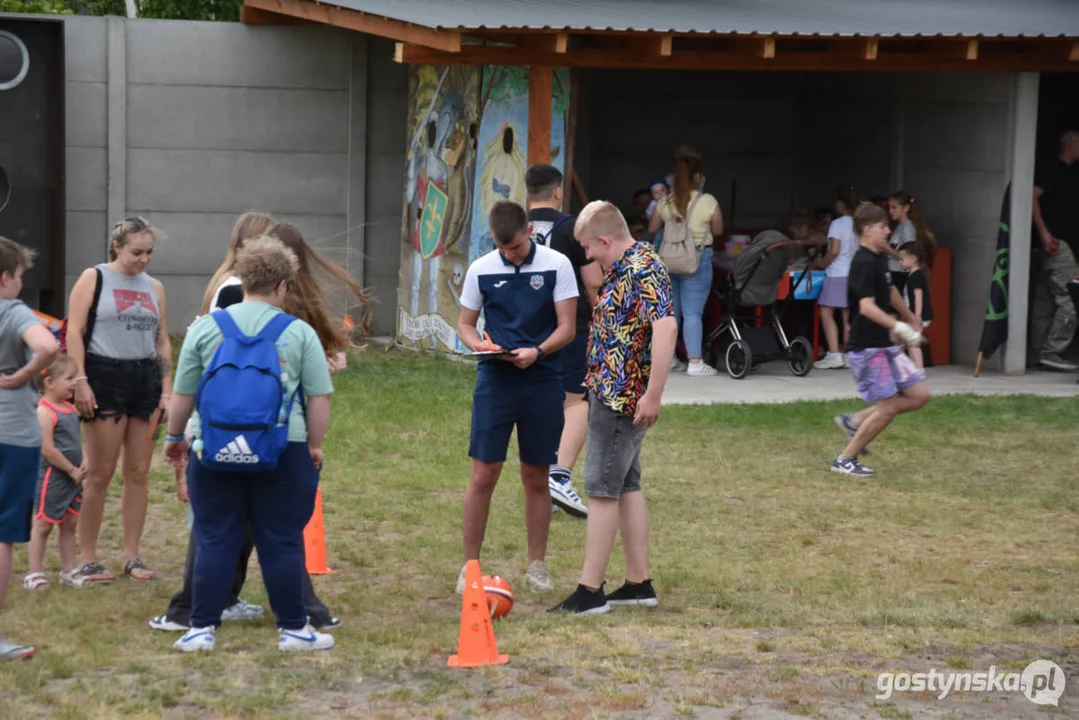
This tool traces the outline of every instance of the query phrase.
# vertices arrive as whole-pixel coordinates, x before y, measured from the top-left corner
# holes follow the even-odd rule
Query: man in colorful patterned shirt
[[[550,612],[593,614],[607,613],[613,605],[636,605],[654,607],[658,604],[649,573],[649,523],[647,507],[641,491],[640,449],[646,430],[658,420],[663,389],[674,352],[678,326],[673,314],[670,275],[651,246],[634,240],[621,213],[610,202],[598,201],[587,204],[576,221],[575,234],[590,259],[597,261],[606,271],[593,316],[588,348],[586,385],[589,395],[589,439],[585,467],[585,491],[590,500],[584,567],[576,591]],[[604,577],[616,535],[620,528],[626,556],[626,583],[611,595],[603,594]]]

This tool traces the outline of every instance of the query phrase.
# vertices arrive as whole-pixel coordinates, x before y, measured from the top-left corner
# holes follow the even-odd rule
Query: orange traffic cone
[[[463,603],[460,626],[458,654],[451,656],[448,660],[447,666],[467,668],[508,663],[509,655],[498,655],[488,603],[482,584],[480,565],[478,560],[469,560],[466,565],[466,585],[463,595]]]
[[[319,488],[316,493],[315,509],[311,518],[304,530],[305,560],[307,572],[312,575],[334,574],[327,566],[327,558],[323,520],[321,489]]]

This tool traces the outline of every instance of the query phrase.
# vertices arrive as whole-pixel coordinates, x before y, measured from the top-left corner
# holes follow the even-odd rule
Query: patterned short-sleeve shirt
[[[591,393],[614,411],[631,416],[635,413],[638,400],[646,391],[651,370],[652,324],[661,319],[673,316],[671,282],[668,270],[650,245],[638,241],[609,269],[602,284],[594,310],[588,346],[586,387]]]

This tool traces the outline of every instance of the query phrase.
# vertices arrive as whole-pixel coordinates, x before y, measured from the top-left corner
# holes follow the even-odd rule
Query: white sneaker
[[[844,356],[838,353],[834,354],[830,353],[822,359],[814,363],[814,368],[819,370],[836,369],[841,369],[845,367]]]
[[[676,356],[672,358],[671,363],[669,367],[669,372],[680,372],[686,370],[686,363],[683,362]]]
[[[212,626],[204,628],[198,628],[192,627],[178,640],[173,644],[176,649],[187,653],[201,651],[213,651],[215,647],[216,628]]]
[[[572,516],[586,518],[588,513],[587,508],[573,488],[571,481],[563,482],[553,476],[549,476],[549,492],[554,505],[563,509]]]
[[[170,632],[185,632],[189,630],[189,626],[185,625],[169,620],[166,614],[162,614],[151,619],[148,624],[151,629]]]
[[[545,563],[541,560],[534,560],[529,565],[525,575],[525,584],[533,590],[541,592],[548,592],[554,590],[554,586],[550,578]]]
[[[694,377],[706,377],[715,376],[719,373],[713,367],[702,361],[694,363],[690,363],[686,372],[687,376]]]
[[[279,637],[278,650],[284,652],[299,652],[321,650],[327,650],[335,646],[335,640],[333,636],[325,633],[317,632],[309,622],[302,630],[297,631],[293,630],[279,629]]]
[[[234,621],[245,620],[261,620],[264,616],[264,609],[259,605],[252,604],[240,598],[237,603],[222,612],[222,620]]]

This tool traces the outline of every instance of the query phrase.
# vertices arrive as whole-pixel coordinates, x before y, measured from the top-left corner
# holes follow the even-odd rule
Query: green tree
[[[0,0],[0,12],[13,13],[58,14],[73,14],[72,10],[64,0]]]
[[[141,18],[234,21],[239,21],[242,0],[136,0],[137,14]],[[0,12],[55,14],[79,14],[95,16],[113,15],[126,16],[126,0],[0,0]]]

